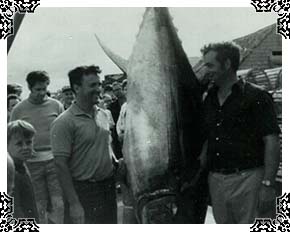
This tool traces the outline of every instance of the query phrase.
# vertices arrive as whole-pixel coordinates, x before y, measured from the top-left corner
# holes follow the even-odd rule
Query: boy
[[[29,172],[26,166],[25,161],[33,156],[33,138],[35,134],[35,130],[32,125],[24,121],[20,120],[16,120],[9,123],[7,129],[7,143],[8,153],[12,158],[14,162],[15,168],[15,172],[14,187],[12,196],[14,197],[14,218],[35,218],[36,222],[38,222],[38,216],[35,199],[33,188]]]

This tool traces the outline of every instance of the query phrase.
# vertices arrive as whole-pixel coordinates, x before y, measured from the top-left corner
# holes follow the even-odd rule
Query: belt
[[[89,179],[83,180],[74,180],[74,182],[79,183],[89,183],[98,184],[102,184],[113,183],[114,181],[114,177],[112,176],[110,177],[109,177],[103,180],[97,180],[97,179],[93,177]]]
[[[255,167],[246,167],[230,168],[221,168],[219,169],[215,168],[210,171],[213,172],[222,174],[226,175],[231,174],[236,174],[242,171],[245,171],[254,169],[262,167],[263,166],[259,166]]]

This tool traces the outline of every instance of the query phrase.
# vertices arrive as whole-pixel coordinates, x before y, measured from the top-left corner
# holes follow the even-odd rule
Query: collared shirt
[[[60,156],[64,156],[69,158],[68,163],[73,180],[87,180],[91,178],[98,180],[103,180],[111,176],[113,172],[112,156],[112,152],[110,148],[110,135],[109,122],[106,113],[101,109],[95,106],[95,113],[93,117],[87,114],[74,103],[73,103],[71,107],[58,117],[53,123],[51,131],[52,150],[55,157]]]
[[[249,83],[240,80],[233,85],[231,93],[226,100],[223,105],[219,104],[217,93],[219,88],[215,85],[209,92],[204,102],[205,112],[205,131],[208,142],[208,154],[210,162],[210,169],[244,168],[248,168],[262,166],[264,161],[264,148],[263,137],[267,135],[281,133],[278,126],[271,96],[265,91]]]
[[[62,104],[58,101],[50,97],[46,97],[46,99],[43,103],[39,104],[34,104],[28,99],[30,98],[24,100],[16,105],[12,111],[10,121],[13,121],[19,119],[23,120],[30,123],[35,128],[36,132],[34,140],[34,148],[36,152],[43,152],[50,151],[45,154],[39,155],[34,156],[30,161],[38,162],[52,159],[53,157],[51,150],[50,131],[51,123],[64,111]]]

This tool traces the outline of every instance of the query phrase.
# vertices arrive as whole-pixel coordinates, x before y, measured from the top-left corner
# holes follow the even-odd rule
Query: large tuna
[[[122,61],[128,66],[118,65],[121,69],[126,71],[128,77],[127,96],[126,128],[123,151],[128,173],[128,178],[135,201],[135,207],[138,219],[143,223],[203,223],[206,209],[204,181],[198,180],[193,190],[181,194],[179,190],[182,182],[193,180],[199,168],[197,158],[200,152],[201,144],[201,135],[200,131],[201,121],[201,94],[198,82],[178,37],[167,8],[147,8],[131,55],[128,62]],[[106,53],[115,61],[120,59],[103,46]],[[177,204],[177,215],[175,208]]]

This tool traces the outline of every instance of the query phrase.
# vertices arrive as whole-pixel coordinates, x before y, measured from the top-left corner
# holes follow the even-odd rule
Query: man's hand
[[[84,224],[85,222],[85,215],[84,210],[81,204],[79,202],[77,203],[71,204],[69,207],[69,211],[72,224]]]
[[[124,182],[125,184],[126,180],[126,176],[127,172],[126,165],[123,158],[120,158],[118,161],[118,167],[116,171],[116,180],[122,182]]]
[[[198,158],[198,159],[200,162],[200,164],[201,168],[205,169],[207,165],[207,157],[206,153],[202,153]]]
[[[275,209],[276,211],[275,201],[276,197],[275,190],[273,187],[266,187],[268,186],[261,185],[261,187],[259,191],[258,200],[258,217],[269,218],[275,218]]]
[[[203,145],[201,153],[199,157],[198,158],[199,162],[200,160],[200,165],[202,169],[205,169],[207,166],[207,153],[208,141],[206,141]]]

